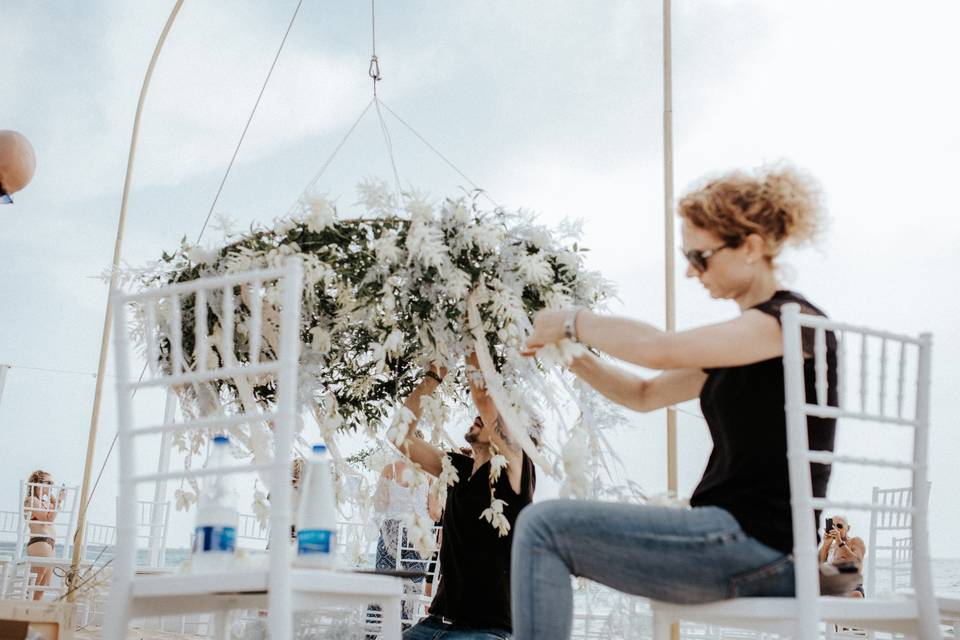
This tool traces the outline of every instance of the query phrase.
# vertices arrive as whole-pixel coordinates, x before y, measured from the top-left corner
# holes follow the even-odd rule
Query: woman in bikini
[[[37,470],[28,477],[27,495],[24,501],[24,515],[27,520],[30,536],[25,550],[29,557],[47,558],[54,555],[55,543],[55,531],[54,522],[58,514],[63,497],[63,489],[56,493],[54,491],[52,476],[45,471]],[[36,575],[36,586],[45,586],[49,584],[52,567],[37,567],[32,570]],[[42,599],[43,591],[37,589],[33,596],[36,601]]]

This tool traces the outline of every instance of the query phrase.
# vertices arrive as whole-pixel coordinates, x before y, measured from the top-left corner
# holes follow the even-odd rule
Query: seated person
[[[828,518],[826,523],[833,526],[825,533],[819,552],[819,561],[837,565],[853,563],[861,570],[865,551],[865,545],[862,539],[858,537],[849,538],[850,525],[844,516],[835,515],[832,519]],[[858,598],[864,598],[864,592],[862,583],[856,586],[851,592],[847,593],[847,597]]]

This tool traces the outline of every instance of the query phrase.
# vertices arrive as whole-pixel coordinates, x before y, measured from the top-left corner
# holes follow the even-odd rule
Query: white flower
[[[191,263],[198,264],[209,264],[215,262],[219,252],[217,250],[205,248],[199,245],[193,245],[187,250],[186,254]]]
[[[465,299],[470,294],[471,281],[469,276],[459,268],[453,267],[446,275],[446,289],[448,294],[453,298],[457,300]]]
[[[433,207],[427,200],[426,194],[419,191],[413,191],[410,195],[406,203],[405,208],[414,222],[420,221],[430,223],[433,218]]]
[[[447,248],[443,241],[443,234],[438,228],[427,222],[421,221],[414,221],[410,226],[406,240],[406,246],[409,256],[409,261],[418,261],[425,267],[441,268],[447,260]]]
[[[399,448],[404,444],[410,425],[416,417],[407,407],[400,405],[394,414],[392,423],[387,433],[387,437]]]
[[[441,472],[438,477],[438,481],[433,484],[431,489],[440,504],[446,504],[447,490],[448,486],[452,486],[459,481],[459,476],[457,471],[451,461],[449,456],[445,455],[441,459]]]
[[[475,245],[481,252],[488,253],[496,252],[502,245],[504,240],[503,230],[488,224],[474,224],[463,229],[462,234],[464,239],[471,244]]]
[[[411,519],[410,525],[408,528],[408,538],[421,557],[426,558],[432,555],[435,549],[435,542],[433,532],[433,521],[424,516],[416,513]]]
[[[315,233],[318,233],[327,228],[335,225],[335,210],[325,194],[309,194],[304,199],[304,203],[307,209],[306,224],[308,230]]]
[[[463,200],[458,200],[449,203],[444,209],[443,214],[446,224],[455,227],[462,227],[471,223],[473,215],[470,209],[464,205]]]
[[[501,499],[493,498],[489,507],[481,513],[480,518],[485,520],[498,530],[499,537],[504,537],[508,535],[510,530],[510,524],[503,512],[503,508],[508,504]]]
[[[403,251],[397,244],[397,235],[395,231],[390,231],[373,240],[370,244],[378,260],[381,264],[388,265],[396,264],[402,259]]]
[[[557,367],[568,367],[572,362],[575,359],[586,353],[586,349],[582,344],[573,342],[565,338],[555,343],[547,344],[540,348],[537,352],[537,357],[545,368]]]
[[[277,221],[274,226],[274,230],[278,235],[283,236],[287,235],[291,231],[298,225],[297,221],[291,218],[284,218]]]
[[[366,178],[358,186],[358,190],[360,198],[360,203],[370,212],[374,214],[386,215],[394,214],[397,208],[395,196],[388,185],[384,180],[375,178]]]
[[[329,333],[317,325],[310,330],[311,340],[311,349],[315,352],[322,354],[325,354],[329,352],[331,348],[331,337]]]
[[[402,331],[398,329],[394,329],[387,337],[384,341],[383,345],[383,349],[386,355],[391,358],[396,358],[402,352],[404,345],[404,335]]]
[[[517,259],[516,268],[518,275],[526,282],[538,286],[544,286],[550,284],[554,279],[553,270],[542,251],[538,253],[522,255]]]
[[[188,511],[191,505],[197,502],[197,495],[189,490],[184,490],[181,488],[175,489],[175,499],[176,509],[179,511]]]
[[[502,470],[508,466],[508,462],[505,456],[497,454],[491,457],[490,464],[491,464],[490,473],[490,479],[495,483],[499,478]]]
[[[267,526],[270,509],[266,495],[261,489],[255,490],[252,508],[255,516],[262,530]]]

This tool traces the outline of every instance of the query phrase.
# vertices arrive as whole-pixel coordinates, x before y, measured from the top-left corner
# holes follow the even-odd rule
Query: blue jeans
[[[587,501],[553,500],[532,504],[519,514],[512,550],[511,592],[514,639],[520,640],[562,640],[570,637],[573,606],[571,575],[584,577],[626,593],[674,603],[702,603],[744,596],[794,596],[794,571],[791,557],[762,544],[745,534],[729,512],[715,507],[685,509]]]
[[[502,629],[479,629],[467,628],[445,623],[436,617],[430,616],[405,631],[402,636],[402,640],[506,640],[511,637],[509,631]]]

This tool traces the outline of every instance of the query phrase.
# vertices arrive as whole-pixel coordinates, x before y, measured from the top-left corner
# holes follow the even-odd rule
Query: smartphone
[[[834,527],[833,520],[832,518],[827,518],[826,521],[825,526],[825,530],[826,532],[830,532]]]

